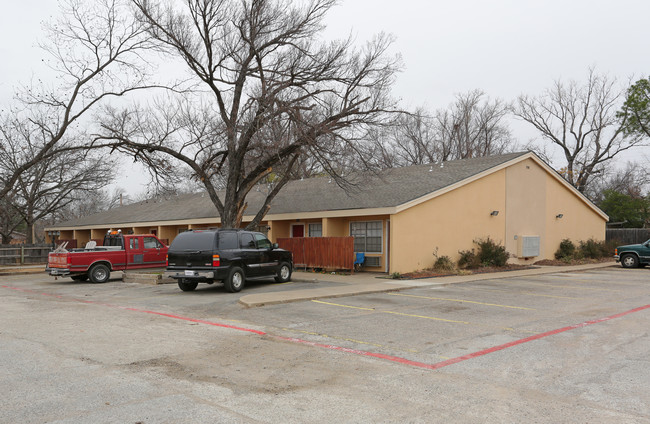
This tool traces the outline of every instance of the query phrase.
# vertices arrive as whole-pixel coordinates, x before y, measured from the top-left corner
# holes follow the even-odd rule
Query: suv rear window
[[[223,250],[238,249],[238,236],[237,232],[229,231],[225,232],[219,232],[219,249]]]
[[[241,236],[241,240],[240,247],[243,249],[255,249],[255,243],[254,243],[252,234],[248,233],[242,233]]]
[[[196,232],[190,231],[179,234],[173,241],[170,247],[170,250],[212,250],[214,247],[215,232],[211,231],[198,231]]]

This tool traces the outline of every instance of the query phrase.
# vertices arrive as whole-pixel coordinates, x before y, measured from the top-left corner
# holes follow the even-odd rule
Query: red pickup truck
[[[111,231],[105,236],[103,246],[94,246],[92,241],[82,249],[73,249],[69,251],[61,247],[48,254],[48,265],[45,271],[54,276],[70,276],[73,280],[84,281],[89,280],[94,283],[103,283],[108,281],[111,271],[127,270],[145,268],[165,267],[168,248],[155,235],[123,235],[118,231]]]

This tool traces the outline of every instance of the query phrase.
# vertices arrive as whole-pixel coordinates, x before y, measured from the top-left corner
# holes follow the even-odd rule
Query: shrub
[[[480,264],[484,266],[491,266],[502,267],[506,265],[509,255],[504,246],[496,243],[488,237],[488,238],[484,240],[480,239],[473,242],[478,245],[478,255]]]
[[[504,246],[496,243],[488,237],[487,239],[482,239],[474,240],[474,242],[478,247],[478,251],[473,250],[469,251],[459,251],[460,257],[458,264],[459,268],[472,269],[478,268],[481,266],[492,266],[501,267],[506,265],[509,255]]]
[[[579,245],[579,251],[582,256],[586,258],[595,259],[599,259],[613,255],[614,245],[605,241],[597,241],[593,239],[590,239],[586,241],[581,241]]]
[[[620,244],[616,241],[598,241],[591,239],[579,242],[578,247],[568,239],[564,239],[555,253],[555,258],[567,262],[571,262],[572,260],[589,259],[599,259],[609,257],[613,255],[614,248]]]
[[[576,252],[576,247],[574,243],[569,239],[563,239],[560,244],[558,250],[554,253],[555,259],[562,260],[569,260],[573,258]]]
[[[478,257],[473,249],[471,250],[463,251],[459,251],[460,257],[458,261],[458,267],[462,269],[474,269],[479,267],[481,263]]]
[[[441,271],[451,271],[455,269],[455,266],[451,259],[447,256],[440,256],[442,257],[437,257],[436,261],[434,262],[433,269]]]

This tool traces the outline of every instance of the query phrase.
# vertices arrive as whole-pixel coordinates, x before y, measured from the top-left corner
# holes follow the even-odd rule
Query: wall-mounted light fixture
[[[499,211],[497,210],[495,210],[491,212],[490,215],[493,216],[497,216],[499,213]]]
[[[563,214],[561,213],[556,215],[556,219],[561,219],[563,218]]]

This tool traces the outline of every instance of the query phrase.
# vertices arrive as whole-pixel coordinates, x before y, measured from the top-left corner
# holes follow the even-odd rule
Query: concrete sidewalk
[[[491,273],[451,276],[412,280],[393,280],[384,275],[380,275],[368,273],[359,273],[351,275],[319,274],[299,271],[295,271],[292,276],[292,281],[297,282],[326,283],[327,287],[316,287],[312,289],[306,289],[253,294],[243,296],[239,299],[239,303],[247,307],[252,307],[309,300],[350,296],[364,294],[395,291],[427,286],[443,285],[495,279],[500,279],[547,274],[569,272],[577,272],[615,266],[620,266],[612,261],[606,263],[569,266],[541,266],[531,269]]]
[[[7,276],[21,274],[36,274],[45,272],[46,264],[36,264],[34,265],[6,265],[0,266],[0,276]]]

